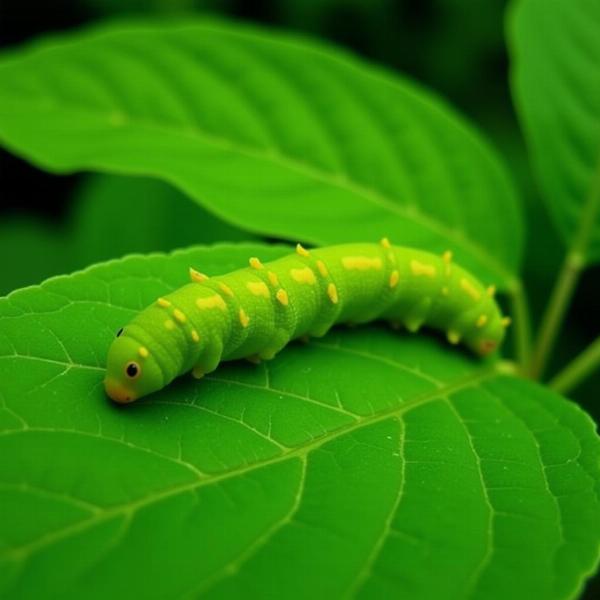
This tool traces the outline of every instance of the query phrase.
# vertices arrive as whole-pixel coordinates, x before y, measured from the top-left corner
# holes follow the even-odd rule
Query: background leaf
[[[134,252],[166,251],[199,243],[249,241],[256,237],[226,223],[196,204],[189,201],[183,194],[164,182],[153,179],[105,175],[90,177],[80,189],[75,199],[72,220],[76,252],[80,258],[81,267]]]
[[[305,346],[293,343],[273,361],[256,366],[243,363],[228,364],[199,383],[186,376],[154,396],[127,407],[113,407],[102,392],[105,354],[115,331],[155,297],[185,283],[190,263],[212,275],[245,265],[250,254],[269,260],[287,252],[287,248],[245,245],[181,251],[169,256],[129,257],[14,293],[0,302],[0,528],[1,594],[35,599],[43,595],[102,598],[128,593],[140,597],[241,595],[248,597],[336,597],[349,592],[362,597],[461,598],[565,598],[573,596],[597,563],[600,538],[600,442],[588,417],[576,406],[530,382],[501,375],[492,364],[479,362],[429,335],[397,334],[378,326],[339,329]]]
[[[581,223],[590,227],[589,238],[579,250],[591,263],[600,260],[600,114],[596,100],[600,95],[600,72],[597,66],[600,59],[600,3],[584,0],[521,0],[515,3],[509,24],[512,60],[513,92],[543,196],[556,226],[568,246],[581,244],[576,240]]]
[[[166,25],[131,24],[109,27],[75,36],[69,36],[6,55],[0,67],[0,137],[9,148],[44,167],[60,172],[87,169],[153,175],[169,181],[225,219],[247,230],[321,244],[342,241],[372,240],[388,234],[395,242],[439,251],[452,247],[459,261],[487,281],[494,281],[502,288],[514,283],[522,248],[521,218],[511,184],[500,162],[485,142],[448,107],[421,89],[330,48],[289,37],[269,35],[249,27],[190,21]]]
[[[85,265],[77,264],[69,250],[69,241],[66,237],[65,228],[48,225],[35,219],[19,216],[12,216],[0,223],[0,254],[3,258],[0,268],[0,296],[22,287],[35,284],[53,275],[70,271]]]
[[[252,240],[254,236],[224,222],[188,199],[174,188],[159,180],[106,175],[96,175],[88,177],[74,194],[74,205],[66,224],[61,227],[47,225],[40,221],[18,217],[10,217],[0,227],[0,256],[17,256],[18,260],[4,260],[0,276],[0,295],[4,295],[18,288],[34,284],[51,276],[75,270],[100,261],[136,252],[167,251],[197,243]]]

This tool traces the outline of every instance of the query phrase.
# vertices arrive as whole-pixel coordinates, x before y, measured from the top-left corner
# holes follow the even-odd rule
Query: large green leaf
[[[600,96],[600,34],[600,3],[589,0],[520,0],[515,2],[509,23],[514,99],[519,111],[541,189],[555,224],[567,244],[590,261],[597,262],[600,258],[600,109],[597,101]]]
[[[269,260],[287,251],[283,247],[222,246],[115,261],[14,293],[0,302],[0,593],[7,597],[36,598],[178,597],[327,598],[356,595],[362,597],[544,599],[573,597],[597,562],[600,539],[600,443],[590,419],[577,406],[532,383],[503,375],[493,363],[482,363],[428,335],[411,336],[375,326],[336,330],[322,340],[290,345],[272,362],[255,365],[240,363],[223,366],[200,383],[186,376],[156,395],[126,407],[116,408],[102,394],[104,356],[116,329],[157,296],[185,282],[189,264],[216,274],[245,264],[250,254]]]
[[[121,24],[55,39],[4,55],[0,63],[0,140],[8,147],[45,168],[60,172],[87,169],[158,176],[172,183],[222,217],[250,231],[322,244],[343,241],[375,240],[386,234],[396,242],[437,251],[453,248],[459,261],[483,278],[504,288],[514,282],[522,247],[521,220],[512,185],[493,151],[457,114],[427,92],[331,48],[243,26],[191,21],[165,24]]]

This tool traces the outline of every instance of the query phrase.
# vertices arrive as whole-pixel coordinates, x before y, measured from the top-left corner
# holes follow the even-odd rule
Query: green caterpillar
[[[125,328],[119,331],[109,350],[105,383],[106,392],[115,402],[128,403],[164,387],[176,377],[189,371],[198,378],[215,370],[221,361],[243,358],[254,360],[273,358],[290,340],[305,336],[322,336],[334,325],[340,323],[362,323],[378,319],[404,325],[413,333],[423,325],[445,331],[451,344],[462,341],[477,354],[484,355],[496,349],[503,339],[509,319],[502,316],[494,297],[495,287],[484,288],[468,271],[454,264],[449,251],[440,256],[410,248],[392,246],[385,237],[380,244],[347,244],[308,251],[298,244],[296,253],[263,265],[258,258],[250,258],[250,267],[221,276],[209,277],[190,268],[191,283],[158,300],[135,317]]]

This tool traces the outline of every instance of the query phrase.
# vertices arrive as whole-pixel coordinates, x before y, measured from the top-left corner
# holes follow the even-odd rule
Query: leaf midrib
[[[319,447],[355,430],[378,423],[392,417],[399,417],[422,405],[448,396],[456,392],[484,381],[498,375],[494,366],[488,366],[447,384],[444,388],[434,390],[421,394],[399,406],[392,407],[375,414],[364,417],[357,417],[356,421],[343,426],[319,438],[298,446],[277,456],[253,463],[227,472],[201,478],[197,477],[195,481],[150,494],[140,499],[111,508],[105,509],[99,514],[48,534],[21,546],[11,548],[0,554],[0,560],[27,558],[30,554],[55,542],[76,534],[100,523],[122,515],[130,517],[136,511],[165,499],[252,472],[294,458],[306,456]],[[22,434],[28,432],[43,431],[85,436],[110,442],[123,443],[119,440],[75,430],[44,428],[28,428],[0,431],[0,437]]]

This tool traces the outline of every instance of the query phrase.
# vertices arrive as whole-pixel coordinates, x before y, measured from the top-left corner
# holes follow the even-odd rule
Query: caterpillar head
[[[109,350],[107,362],[107,370],[104,384],[107,395],[117,403],[130,403],[139,398],[162,388],[164,384],[162,373],[156,361],[145,347],[135,340],[123,333],[123,328],[118,333]]]

